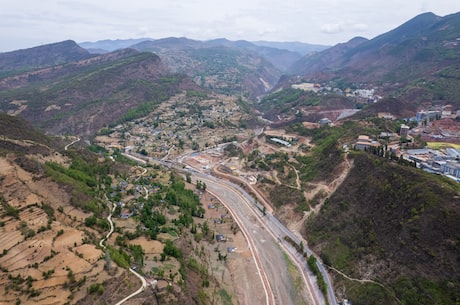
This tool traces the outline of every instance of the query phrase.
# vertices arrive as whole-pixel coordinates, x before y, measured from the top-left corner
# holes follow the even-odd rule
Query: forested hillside
[[[354,162],[354,166],[346,180],[326,202],[319,214],[309,220],[306,226],[304,235],[326,264],[334,267],[352,278],[372,280],[379,284],[352,282],[331,270],[336,279],[337,291],[342,291],[357,304],[456,304],[460,296],[460,287],[458,281],[459,268],[458,259],[460,252],[459,242],[460,222],[460,188],[457,183],[442,177],[426,173],[418,169],[364,153],[355,153],[350,156]]]

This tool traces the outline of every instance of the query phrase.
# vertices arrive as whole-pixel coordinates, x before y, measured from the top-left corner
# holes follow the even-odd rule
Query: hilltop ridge
[[[18,72],[37,69],[66,63],[72,61],[76,61],[90,58],[92,55],[86,50],[77,45],[74,41],[70,40],[25,49],[2,53],[0,53],[0,76],[11,74]]]

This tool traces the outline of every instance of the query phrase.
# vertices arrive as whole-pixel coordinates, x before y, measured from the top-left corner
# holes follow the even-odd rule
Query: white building
[[[358,138],[357,142],[355,143],[354,148],[356,150],[361,150],[361,151],[369,149],[371,147],[378,147],[378,142],[371,139],[370,138],[369,136],[365,135],[360,135]]]
[[[353,94],[363,98],[370,99],[374,96],[374,94],[375,90],[373,89],[367,90],[369,89],[358,89],[353,92]]]
[[[283,145],[287,147],[291,147],[291,144],[288,142],[274,137],[270,139],[272,141],[279,144]]]
[[[402,126],[401,124],[400,131],[400,136],[404,138],[407,138],[408,136],[408,134],[410,127],[404,124]]]
[[[446,162],[442,167],[441,169],[444,174],[447,175],[457,178],[460,178],[460,163],[456,162]]]

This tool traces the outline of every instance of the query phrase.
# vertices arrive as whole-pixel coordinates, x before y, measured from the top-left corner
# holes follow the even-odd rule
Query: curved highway
[[[297,304],[296,296],[291,291],[293,284],[289,276],[288,270],[282,249],[286,250],[285,252],[302,272],[302,279],[306,286],[300,292],[304,302],[312,303],[318,305],[326,303],[322,295],[309,279],[310,275],[304,258],[298,255],[297,251],[284,240],[284,231],[280,230],[276,225],[282,225],[277,219],[268,213],[263,217],[258,207],[254,205],[254,199],[231,183],[227,181],[195,173],[201,180],[205,182],[209,191],[214,194],[219,194],[218,196],[233,212],[240,221],[240,227],[250,233],[248,240],[253,247],[256,247],[255,252],[257,256],[256,263],[260,260],[263,265],[262,268],[267,275],[269,280],[269,286],[274,295],[276,304]]]
[[[307,263],[304,257],[299,254],[294,248],[284,241],[284,236],[289,236],[295,243],[300,244],[299,238],[270,213],[266,212],[265,217],[259,217],[264,224],[291,255],[291,256],[296,257],[296,261],[302,268],[303,272],[307,278],[312,276]],[[194,174],[200,176],[200,180],[205,180],[208,190],[210,186],[216,186],[222,188],[222,186],[233,189],[244,197],[246,204],[251,206],[250,210],[258,215],[261,215],[262,205],[256,202],[247,192],[237,185],[226,180],[221,179],[198,172],[194,172]],[[317,265],[327,285],[328,291],[327,297],[330,305],[337,305],[336,299],[329,276],[329,275],[317,256]],[[321,292],[316,288],[318,286],[312,287],[308,280],[306,284],[310,285],[310,289],[314,290],[312,294],[316,304],[324,304],[325,301]],[[237,201],[233,200],[230,200],[232,207],[235,211],[239,211],[242,206],[236,206]],[[304,251],[309,255],[316,255],[304,244]],[[261,247],[265,247],[265,245],[261,245]]]
[[[148,160],[184,172],[188,172],[206,183],[207,190],[219,197],[236,216],[241,223],[239,227],[244,228],[252,242],[249,246],[255,248],[253,253],[261,263],[263,271],[268,279],[269,284],[263,284],[272,291],[267,292],[266,304],[272,301],[270,296],[272,292],[275,304],[299,304],[292,290],[293,284],[287,271],[287,265],[283,253],[288,255],[302,272],[302,276],[306,287],[301,292],[303,300],[299,303],[322,305],[327,303],[323,295],[319,290],[316,284],[316,279],[310,271],[306,259],[284,240],[284,236],[289,236],[295,243],[300,244],[299,238],[286,227],[275,217],[267,212],[263,218],[260,211],[264,208],[259,204],[245,191],[237,185],[226,180],[217,178],[208,174],[203,173],[192,168],[183,168],[182,164],[173,162],[148,158]],[[328,273],[317,256],[317,265],[327,285],[327,297],[329,305],[337,305],[336,299]],[[134,160],[144,163],[147,161],[132,155],[128,155]],[[304,244],[304,249],[308,255],[315,255],[308,247]],[[260,275],[263,282],[264,282],[264,275]]]

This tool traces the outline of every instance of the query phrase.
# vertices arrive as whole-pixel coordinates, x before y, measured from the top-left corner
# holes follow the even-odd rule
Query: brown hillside
[[[131,50],[122,50],[70,64],[48,68],[18,76],[5,79],[1,84],[5,89],[2,94],[5,102],[0,107],[9,114],[19,115],[48,133],[57,134],[69,134],[86,135],[93,134],[103,127],[111,125],[126,119],[131,119],[144,115],[148,112],[153,110],[155,106],[180,90],[197,86],[184,76],[172,75],[157,56],[151,53],[141,53]]]
[[[83,59],[89,58],[93,56],[88,51],[78,46],[74,41],[68,40],[66,41],[26,49],[3,53],[0,54],[0,75],[5,74],[13,74],[19,71],[29,71],[44,67],[53,66]]]

